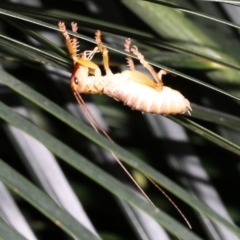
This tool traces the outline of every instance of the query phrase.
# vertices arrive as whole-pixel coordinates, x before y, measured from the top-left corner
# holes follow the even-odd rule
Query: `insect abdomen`
[[[150,90],[148,95],[143,96],[140,91],[137,95],[135,100],[133,96],[125,99],[124,103],[134,109],[144,112],[148,112],[154,114],[161,114],[165,115],[172,114],[182,114],[191,110],[190,104],[188,100],[179,92],[172,89],[164,86],[161,90],[157,91],[159,90],[149,88]],[[145,94],[147,94],[147,91],[145,91]]]
[[[168,87],[162,86],[164,87],[160,90],[150,87],[127,78],[121,78],[120,81],[115,81],[115,86],[110,88],[106,88],[104,91],[105,94],[112,97],[117,100],[122,102],[133,109],[138,110],[145,113],[160,114],[166,115],[171,114],[182,114],[191,111],[190,103],[181,93]]]

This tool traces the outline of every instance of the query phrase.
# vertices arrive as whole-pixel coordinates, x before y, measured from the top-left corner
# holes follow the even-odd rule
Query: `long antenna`
[[[97,121],[92,114],[88,108],[86,104],[82,98],[81,95],[76,92],[74,92],[74,94],[81,108],[87,119],[96,132],[100,133],[99,132],[98,129],[105,135],[107,139],[114,143],[115,143],[112,139],[106,132],[102,127]],[[185,216],[179,208],[174,202],[162,188],[157,184],[149,177],[146,174],[142,173],[164,196],[168,199],[173,206],[179,213],[182,217],[190,229],[192,229],[191,225]],[[121,167],[130,178],[137,187],[148,201],[149,201],[149,203],[155,207],[157,207],[155,205],[136,181],[125,167],[118,157],[112,152],[110,151],[112,155]]]
[[[73,91],[74,95],[82,110],[87,119],[93,128],[97,133],[101,132],[108,140],[114,143],[115,143],[112,139],[106,132],[103,128],[97,121],[88,108],[86,104],[79,93],[77,91]],[[60,30],[63,34],[66,40],[66,43],[69,51],[74,61],[78,58],[77,56],[77,52],[78,42],[76,37],[75,36],[72,40],[69,36],[66,30],[65,24],[61,22],[59,22],[59,28]],[[111,151],[110,151],[112,155],[121,167],[137,187],[152,206],[156,207],[154,204],[144,191],[132,176],[126,168],[118,157]],[[143,174],[158,190],[162,192],[162,193],[170,202],[183,218],[191,230],[191,228],[192,228],[189,222],[185,216],[182,212],[173,201],[158,184],[157,184],[149,177],[145,174],[143,172]],[[97,33],[99,34],[97,39],[96,37],[96,39],[102,48],[106,50],[101,41],[100,35],[100,31]],[[72,23],[72,30],[73,32],[77,32],[77,25],[76,23]],[[132,68],[134,66],[131,58],[129,57],[128,59],[129,67]],[[125,43],[125,45],[126,50],[131,42],[131,41]],[[90,51],[90,55],[88,56],[93,56],[95,52],[95,49],[94,51]],[[108,64],[105,63],[105,68],[107,67],[109,68]]]
[[[93,128],[94,128],[95,131],[99,133],[98,129],[105,135],[107,139],[114,143],[115,143],[102,127],[97,121],[92,114],[88,108],[80,95],[76,92],[74,92],[74,94],[83,112]],[[154,204],[144,191],[132,176],[120,160],[112,151],[110,151],[112,155],[121,167],[130,178],[137,187],[149,202],[149,203],[155,207],[156,207]]]

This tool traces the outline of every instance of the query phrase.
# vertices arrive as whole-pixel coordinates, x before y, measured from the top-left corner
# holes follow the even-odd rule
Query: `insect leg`
[[[133,57],[127,56],[126,60],[127,59],[128,66],[130,70],[135,70],[135,66],[132,58]],[[124,43],[125,50],[126,52],[130,52],[131,39],[129,38],[125,40],[125,45]]]
[[[92,51],[86,51],[79,56],[78,55],[77,53],[78,49],[78,42],[77,37],[73,37],[72,40],[66,30],[66,27],[64,22],[58,22],[59,30],[60,30],[65,38],[66,44],[68,48],[68,50],[74,62],[74,63],[78,63],[81,65],[85,67],[88,67],[90,73],[96,74],[94,75],[97,76],[101,76],[101,74],[100,70],[96,64],[91,61],[90,61],[96,52],[99,52],[98,47],[94,48],[94,50]],[[78,31],[77,23],[72,22],[71,24],[73,33]]]
[[[89,60],[91,60],[95,54],[99,52],[99,49],[100,48],[96,47],[91,51],[84,51],[83,54],[84,55],[83,58]]]
[[[103,61],[104,68],[105,70],[107,75],[111,75],[113,74],[110,68],[109,69],[109,65],[108,50],[107,49],[103,44],[101,40],[101,32],[102,31],[98,30],[95,32],[95,36],[96,42],[100,51],[101,53],[102,51]]]
[[[91,60],[95,54],[95,53],[99,52],[99,51],[98,47],[95,47],[94,50],[90,51],[84,51],[79,58],[76,58],[75,61],[81,65],[88,68],[89,73],[95,75],[95,77],[100,77],[102,76],[100,68],[93,62]]]
[[[74,52],[74,54],[72,57],[76,63],[77,62],[81,64],[81,65],[89,67],[89,72],[94,74],[96,76],[101,76],[101,72],[97,65],[91,62],[90,60],[92,59],[95,53],[99,52],[99,51],[98,47],[96,47],[91,51],[85,51],[81,54],[81,58],[77,53],[78,49],[78,42],[77,37],[73,37],[72,40],[72,44]],[[77,23],[72,22],[71,24],[73,33],[74,32],[78,32],[76,31],[78,30]],[[84,62],[80,59],[89,60],[86,65],[86,63],[84,60]]]
[[[162,80],[158,75],[151,65],[146,61],[144,57],[138,50],[137,46],[133,46],[131,49],[132,53],[137,56],[141,64],[146,68],[147,68],[150,73],[151,73],[155,80],[157,85],[159,88],[161,90],[163,86]]]
[[[74,40],[72,40],[66,30],[66,27],[64,22],[59,22],[58,25],[59,29],[62,33],[65,38],[66,44],[69,52],[71,56],[75,63],[75,58],[77,58],[77,43],[76,39]],[[72,23],[72,28],[74,32],[77,28],[76,24]]]
[[[160,80],[161,78],[162,80],[162,75],[165,75],[169,73],[167,70],[163,69],[161,69],[157,74]]]
[[[77,57],[78,57],[78,54],[77,54],[79,43],[77,37],[74,36],[72,39],[72,44],[74,52],[74,56]],[[77,32],[78,28],[77,23],[72,22],[71,24],[72,28],[73,33],[74,32]]]

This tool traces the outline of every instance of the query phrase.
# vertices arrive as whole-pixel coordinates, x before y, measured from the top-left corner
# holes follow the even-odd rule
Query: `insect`
[[[190,114],[191,109],[189,101],[179,92],[167,87],[163,86],[162,75],[167,74],[167,71],[162,70],[157,73],[147,61],[145,61],[144,57],[138,50],[136,46],[130,47],[131,43],[131,39],[126,39],[124,46],[126,52],[131,52],[137,56],[143,66],[151,73],[155,80],[155,82],[139,71],[135,70],[133,59],[129,55],[127,58],[129,69],[117,74],[113,74],[109,66],[108,51],[101,41],[101,33],[98,29],[95,34],[95,37],[97,46],[91,51],[85,51],[79,54],[78,53],[78,42],[76,37],[70,38],[66,30],[65,24],[63,22],[59,22],[58,26],[64,37],[70,54],[75,66],[70,81],[71,88],[77,100],[85,115],[94,129],[98,132],[98,128],[110,141],[114,142],[110,137],[95,119],[87,107],[80,94],[82,93],[89,94],[104,94],[109,96],[118,101],[122,101],[126,105],[132,108],[143,112],[147,112],[155,114],[164,114],[162,115],[182,113],[188,112]],[[146,194],[131,175],[119,159],[111,152],[113,156],[127,174],[150,203],[155,206]],[[103,64],[106,75],[103,76],[98,66],[92,61],[94,54],[101,52],[103,57]],[[145,175],[168,199],[182,216],[191,229],[191,226],[186,218],[177,206],[161,188],[147,176]],[[76,33],[78,28],[76,23],[71,23],[72,31]]]
[[[161,114],[165,115],[172,114],[182,114],[186,112],[190,114],[191,108],[189,101],[179,92],[163,85],[162,79],[162,75],[167,74],[167,71],[161,70],[157,73],[138,50],[137,46],[130,47],[131,41],[132,40],[128,39],[125,42],[125,52],[131,52],[137,56],[141,63],[152,75],[155,81],[154,82],[144,74],[139,71],[135,70],[133,59],[129,55],[127,58],[129,69],[117,74],[113,74],[109,67],[108,51],[101,41],[101,33],[98,29],[96,33],[96,42],[98,46],[92,51],[84,51],[81,55],[77,56],[77,41],[74,37],[72,41],[66,32],[64,23],[59,23],[59,27],[66,39],[66,42],[70,53],[73,60],[76,64],[71,79],[71,87],[74,93],[97,94],[104,94],[113,98],[118,101],[122,101],[126,105],[143,113],[148,112],[154,114]],[[103,63],[106,75],[102,76],[101,72],[98,66],[94,63],[91,60],[95,53],[100,52],[102,52],[103,58]],[[76,25],[72,25],[73,31],[75,31]],[[93,76],[89,76],[89,74],[93,74]]]

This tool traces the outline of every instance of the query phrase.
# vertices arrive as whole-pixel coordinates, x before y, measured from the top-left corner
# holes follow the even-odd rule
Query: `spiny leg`
[[[78,57],[78,53],[76,52],[78,52],[78,48],[79,44],[77,37],[74,36],[72,39],[72,45],[75,52],[74,51],[74,56],[77,57]],[[71,24],[72,30],[72,31],[76,33],[78,29],[77,23],[72,22]]]
[[[59,22],[58,25],[59,29],[62,33],[65,38],[66,44],[69,52],[73,60],[75,61],[77,49],[76,50],[76,45],[73,45],[73,43],[69,35],[66,30],[66,27],[64,22]]]
[[[98,47],[95,47],[93,51],[87,51],[83,52],[79,57],[78,54],[78,42],[77,37],[73,37],[72,40],[66,30],[66,27],[64,22],[58,22],[59,30],[60,30],[65,38],[66,44],[68,48],[68,50],[74,62],[79,62],[79,64],[81,64],[81,60],[78,59],[82,58],[87,60],[91,60],[93,57],[95,53],[99,52]],[[78,30],[77,23],[72,22],[71,24],[73,33],[74,32],[78,32],[76,31]]]
[[[157,83],[157,85],[159,88],[160,90],[163,86],[162,80],[161,77],[160,79],[158,75],[151,65],[146,61],[144,57],[138,50],[137,46],[133,46],[131,49],[132,53],[137,56],[140,62],[144,67],[148,69],[148,70],[152,75]]]
[[[128,65],[128,66],[130,70],[135,70],[135,67],[132,57],[128,56],[126,57]],[[129,38],[125,40],[125,45],[124,43],[125,50],[126,52],[130,52],[131,39]]]
[[[161,69],[157,74],[158,78],[157,80],[155,76],[156,74],[156,73],[154,69],[151,69],[154,71],[154,75],[149,69],[143,64],[150,72],[158,83],[159,82],[159,78],[162,82],[162,75],[165,75],[169,73],[167,70],[163,69]],[[131,70],[135,70],[135,67],[132,57],[128,56],[127,55],[127,59],[128,65],[130,69]],[[141,56],[143,61],[144,61],[145,64],[147,63],[149,66],[149,63],[145,61],[144,56],[140,53],[139,53],[137,48],[138,47],[134,46],[136,49],[135,48],[132,52],[136,55],[137,55],[140,61],[142,63],[140,58],[139,57],[140,56]],[[130,52],[131,39],[129,38],[125,40],[125,45],[124,43],[125,50],[126,52]],[[135,54],[136,53],[135,50],[137,51],[139,55]],[[152,68],[151,65],[150,67]],[[162,86],[162,83],[161,84]]]
[[[88,50],[90,51],[85,51],[82,53],[82,57],[85,59],[90,60],[92,59],[95,53],[99,52],[99,51],[98,47],[95,47],[92,51]],[[72,45],[75,51],[75,55],[73,56],[78,57],[79,57],[77,53],[78,51],[78,47],[79,45],[77,37],[74,36],[72,39]],[[72,28],[72,30],[73,32],[77,32],[78,28],[77,23],[72,22],[71,24]]]
[[[102,31],[98,30],[95,32],[95,36],[96,42],[100,51],[101,53],[102,51],[103,61],[104,68],[105,70],[107,75],[111,75],[113,74],[109,67],[109,63],[108,52],[107,48],[104,46],[101,40],[101,32]]]
[[[98,47],[95,47],[92,51],[88,50],[89,51],[84,51],[79,57],[77,53],[78,51],[78,41],[77,37],[73,37],[72,40],[72,45],[75,51],[75,54],[73,58],[75,62],[79,62],[81,65],[81,59],[85,59],[90,61],[93,57],[95,53],[99,52],[99,51]],[[93,74],[97,77],[101,76],[101,72],[97,65],[91,62],[87,62],[91,65],[89,66],[87,66],[89,71],[89,73]],[[72,22],[71,24],[73,33],[74,32],[78,32],[76,31],[78,30],[77,23]]]
[[[80,57],[84,59],[91,60],[93,57],[95,53],[99,52],[98,47],[95,47],[92,51],[88,50],[90,51],[85,51],[79,56],[77,52],[78,52],[78,47],[79,45],[77,37],[73,37],[72,40],[72,45],[75,51],[74,59],[77,63],[76,59],[79,59]],[[77,23],[72,22],[71,25],[72,26],[72,30],[73,32],[77,32],[78,28]]]

